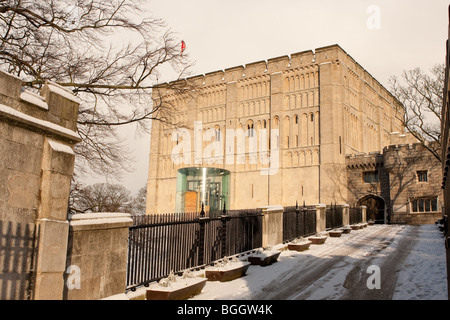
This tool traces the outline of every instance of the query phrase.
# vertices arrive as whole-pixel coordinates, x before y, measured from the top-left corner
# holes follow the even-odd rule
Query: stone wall
[[[128,214],[112,213],[82,214],[68,217],[68,202],[75,157],[73,149],[75,144],[80,141],[77,131],[77,123],[79,100],[68,91],[54,83],[47,81],[39,94],[23,89],[21,79],[0,71],[0,296],[1,300],[23,300],[98,299],[125,292],[126,281],[128,228],[132,221]]]
[[[67,208],[70,185],[74,167],[74,157],[73,147],[80,140],[76,132],[79,100],[57,84],[47,81],[39,94],[23,89],[21,79],[0,71],[0,266],[0,299],[62,299],[63,275],[65,269],[67,241],[69,226],[67,218]]]
[[[133,223],[129,214],[121,213],[91,213],[89,214],[70,215],[68,250],[66,269],[64,292],[64,299],[71,300],[96,300],[123,293],[125,292],[126,280],[129,226]]]
[[[391,222],[396,223],[422,224],[427,223],[433,223],[442,217],[442,208],[443,202],[441,186],[442,178],[441,163],[433,156],[424,147],[419,144],[390,146],[384,149],[385,159],[385,169],[389,173],[390,181],[390,196],[392,203],[392,213]],[[411,202],[415,199],[421,198],[434,197],[438,198],[437,211],[420,213],[412,212]],[[422,182],[418,181],[417,171],[427,171],[427,182]]]
[[[376,152],[367,154],[363,153],[352,155],[348,155],[346,160],[347,172],[348,204],[353,205],[357,204],[363,199],[369,197],[375,197],[384,203],[388,222],[395,223],[424,224],[433,223],[442,216],[442,193],[441,189],[442,175],[440,163],[419,143],[389,145],[380,153]],[[436,210],[431,212],[413,212],[411,203],[416,199],[430,198],[437,197],[437,203]],[[379,181],[373,182],[364,181],[363,175],[368,172],[377,172]],[[427,182],[418,181],[418,171],[427,171]],[[394,135],[393,141],[405,142],[405,136]]]

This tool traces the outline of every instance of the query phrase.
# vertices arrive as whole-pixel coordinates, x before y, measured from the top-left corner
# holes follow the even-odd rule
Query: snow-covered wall
[[[0,71],[0,244],[0,265],[4,266],[0,272],[0,299],[61,299],[64,285],[64,273],[66,269],[67,243],[69,228],[67,213],[68,198],[74,166],[74,145],[80,141],[77,131],[77,122],[79,101],[71,92],[48,80],[38,94],[24,88],[21,79],[13,75]]]

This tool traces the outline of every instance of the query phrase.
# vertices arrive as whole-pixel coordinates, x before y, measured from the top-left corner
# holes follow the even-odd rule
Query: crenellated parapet
[[[11,122],[18,126],[25,127],[30,130],[38,132],[45,132],[46,135],[53,136],[74,143],[81,141],[76,131],[77,131],[77,125],[78,111],[80,100],[69,91],[54,82],[47,81],[38,94],[23,87],[21,79],[10,74],[0,71],[0,119]]]
[[[403,133],[397,132],[391,132],[390,135],[390,145],[405,145],[410,144],[419,143],[419,140],[412,135],[411,133],[407,132]]]
[[[371,169],[375,169],[383,166],[384,161],[383,156],[380,152],[372,152],[368,153],[362,153],[350,154],[346,155],[346,163],[348,169],[362,169],[366,170]]]

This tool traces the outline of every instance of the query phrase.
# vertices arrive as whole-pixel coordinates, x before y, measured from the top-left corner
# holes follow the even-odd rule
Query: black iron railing
[[[326,229],[332,229],[336,228],[344,226],[343,225],[343,208],[342,206],[338,206],[335,204],[336,205],[331,205],[326,207]]]
[[[316,231],[316,209],[317,208],[303,205],[301,208],[297,205],[294,207],[285,207],[283,214],[283,242],[287,242],[292,240],[296,238],[303,237],[314,234]]]
[[[360,207],[350,207],[349,210],[349,222],[351,225],[354,224],[361,223],[362,221],[362,211]]]
[[[134,225],[129,228],[129,240],[127,278],[127,290],[132,290],[138,287],[160,279],[167,276],[171,272],[178,273],[186,269],[199,268],[221,258],[251,250],[262,246],[262,210],[244,210],[224,211],[222,215],[211,218],[203,211],[199,213],[177,213],[157,215],[148,215],[140,217],[134,217]]]

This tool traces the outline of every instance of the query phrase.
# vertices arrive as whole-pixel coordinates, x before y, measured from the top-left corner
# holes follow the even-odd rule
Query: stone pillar
[[[64,283],[63,276],[65,269],[68,233],[69,226],[67,221],[68,201],[70,190],[70,186],[74,168],[75,155],[72,149],[74,145],[63,140],[57,140],[46,136],[44,140],[41,170],[40,201],[36,223],[38,232],[37,259],[35,278],[35,284],[34,299],[61,300]],[[62,116],[63,114],[77,116],[75,110],[78,110],[78,102],[68,99],[64,96],[66,92],[55,84],[47,83],[41,92],[48,101],[55,103],[49,111],[54,115]]]
[[[262,241],[262,246],[266,247],[269,245],[273,246],[279,244],[283,242],[283,216],[284,208],[278,205],[269,206],[261,207],[263,215],[262,228],[263,232]]]
[[[71,300],[96,300],[119,294],[124,294],[126,287],[127,258],[129,226],[133,223],[130,215],[126,213],[91,213],[71,215],[69,219],[69,241],[67,255],[64,294],[64,299]]]
[[[22,87],[21,79],[0,70],[0,236],[6,235],[9,246],[7,251],[0,250],[0,265],[7,266],[1,270],[0,287],[7,289],[0,292],[1,299],[36,299],[57,300],[62,299],[68,232],[67,210],[71,179],[73,173],[75,157],[73,147],[80,139],[77,130],[78,109],[80,101],[67,90],[55,83],[47,81],[39,94],[29,91]],[[23,234],[22,230],[33,230],[32,234]],[[14,232],[4,230],[5,226]]]
[[[326,230],[326,205],[324,204],[320,204],[316,206],[316,232],[321,232]]]
[[[68,145],[46,138],[44,144],[44,149],[42,166],[41,189],[41,202],[38,211],[38,218],[36,223],[38,232],[38,253],[37,258],[34,299],[62,299],[63,278],[63,274],[65,270],[67,241],[68,234],[67,208],[75,154]]]
[[[342,222],[343,226],[346,226],[350,224],[350,215],[349,210],[350,206],[348,204],[344,204],[343,206],[342,217]]]
[[[360,206],[362,218],[362,221],[360,222],[364,223],[367,222],[367,207],[365,206]]]

